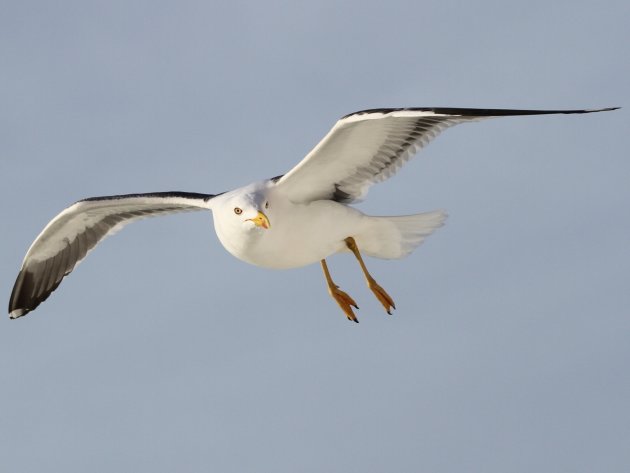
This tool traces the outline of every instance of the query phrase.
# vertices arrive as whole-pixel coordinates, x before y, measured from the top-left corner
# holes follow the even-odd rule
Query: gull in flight
[[[429,235],[444,223],[446,213],[438,211],[402,216],[369,216],[348,205],[364,199],[371,185],[388,179],[443,130],[457,124],[493,117],[558,114],[578,114],[616,110],[617,107],[594,110],[526,110],[447,108],[397,108],[364,110],[344,116],[300,163],[285,174],[216,195],[185,192],[163,192],[93,197],[79,201],[64,210],[50,221],[28,249],[10,297],[9,316],[16,319],[33,310],[55,290],[63,279],[101,241],[127,224],[144,218],[192,210],[212,211],[216,235],[227,251],[243,261],[266,268],[289,269],[320,262],[329,293],[350,321],[358,322],[352,307],[358,309],[356,302],[335,284],[328,269],[326,258],[340,252],[351,252],[356,258],[368,286],[388,314],[395,308],[394,300],[375,280],[367,269],[363,255],[386,259],[397,259],[408,255]]]

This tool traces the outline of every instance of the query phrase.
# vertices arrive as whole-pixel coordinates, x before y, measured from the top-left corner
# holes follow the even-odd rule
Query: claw
[[[330,295],[340,307],[348,319],[349,320],[358,323],[358,320],[351,307],[359,308],[355,301],[345,292],[340,289],[333,281],[330,275],[325,259],[320,260],[323,272],[326,279],[328,291]]]
[[[392,298],[374,279],[369,273],[361,255],[355,240],[353,237],[348,237],[344,240],[347,247],[354,255],[359,263],[366,280],[368,286],[385,309],[387,313],[391,315],[391,310],[396,308]]]
[[[383,306],[388,314],[392,315],[391,309],[397,309],[393,300],[389,295],[374,279],[370,277],[367,282],[369,288],[374,294],[378,300]]]
[[[335,285],[334,287],[330,286],[328,291],[331,296],[336,302],[349,320],[358,323],[358,319],[354,313],[351,306],[355,307],[356,309],[360,309],[359,308],[355,301],[345,292],[341,290]]]

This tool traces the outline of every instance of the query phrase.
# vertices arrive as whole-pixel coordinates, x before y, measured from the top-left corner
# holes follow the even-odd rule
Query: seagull
[[[349,205],[364,200],[370,187],[391,177],[422,148],[440,133],[453,125],[495,117],[558,114],[580,114],[615,110],[620,107],[576,110],[535,110],[420,107],[372,109],[355,112],[340,118],[330,131],[295,167],[285,174],[219,194],[208,194],[185,192],[160,192],[92,197],[78,201],[61,212],[48,223],[28,249],[10,296],[9,315],[13,320],[33,310],[48,297],[97,244],[129,223],[145,218],[187,211],[212,211],[216,235],[224,248],[235,257],[248,263],[266,268],[287,269],[320,263],[329,293],[350,321],[359,322],[352,308],[359,309],[354,299],[334,283],[325,260],[336,253],[351,252],[357,260],[367,285],[388,314],[396,307],[393,299],[376,281],[367,269],[363,255],[385,259],[398,259],[408,255],[429,235],[444,223],[447,214],[441,210],[403,216],[370,216]]]

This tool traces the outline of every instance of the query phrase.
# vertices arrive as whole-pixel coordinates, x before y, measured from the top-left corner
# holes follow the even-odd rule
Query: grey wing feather
[[[321,141],[299,164],[286,174],[273,180],[293,202],[307,202],[323,199],[328,199],[351,204],[364,198],[370,186],[392,176],[422,148],[444,130],[456,124],[488,118],[504,116],[587,113],[611,110],[615,108],[592,110],[534,110],[443,108],[399,108],[395,109],[374,109],[357,112],[341,118]]]
[[[214,195],[179,192],[161,192],[157,193],[121,195],[89,198],[78,202],[64,210],[49,223],[35,240],[27,252],[12,291],[9,304],[9,313],[11,318],[17,318],[33,310],[55,290],[63,279],[103,239],[121,229],[124,225],[143,218],[180,212],[209,209],[209,201]]]

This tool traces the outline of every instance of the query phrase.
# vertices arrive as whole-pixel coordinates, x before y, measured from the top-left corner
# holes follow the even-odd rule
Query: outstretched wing
[[[134,194],[88,198],[80,201],[65,209],[52,220],[48,224],[34,241],[26,255],[12,291],[9,306],[10,318],[16,318],[22,316],[34,309],[49,296],[82,259],[102,240],[120,229],[126,224],[143,218],[185,211],[209,209],[209,201],[214,195],[179,192],[162,192],[158,193]]]
[[[345,203],[355,202],[365,197],[370,186],[392,176],[423,147],[445,129],[456,124],[492,117],[526,115],[561,114],[578,114],[612,110],[616,108],[593,110],[526,110],[447,108],[393,108],[366,110],[350,114],[340,119],[322,140],[299,164],[286,174],[274,179],[276,183],[292,201],[301,203],[324,199],[330,199]]]

